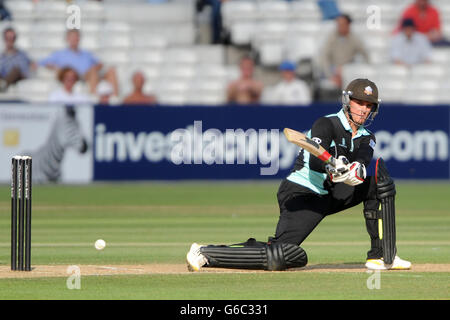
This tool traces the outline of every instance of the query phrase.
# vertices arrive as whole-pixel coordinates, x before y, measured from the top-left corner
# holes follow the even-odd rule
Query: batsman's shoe
[[[200,249],[202,246],[196,243],[193,243],[188,253],[187,254],[187,258],[188,270],[191,271],[199,271],[208,262],[206,258],[202,253],[201,255]]]
[[[377,259],[369,259],[367,260],[365,265],[368,269],[375,270],[407,270],[411,268],[411,262],[404,260],[397,256],[395,256],[394,260],[392,264],[393,265],[385,265],[383,258]]]

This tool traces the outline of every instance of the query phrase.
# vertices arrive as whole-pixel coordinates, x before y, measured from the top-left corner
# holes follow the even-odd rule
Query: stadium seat
[[[111,34],[104,36],[100,37],[100,47],[102,48],[109,49],[109,48],[113,49],[117,48],[122,49],[127,49],[131,48],[132,44],[132,42],[129,36],[124,34],[117,35],[113,34]]]
[[[418,94],[412,90],[406,90],[405,94],[403,96],[402,102],[406,104],[413,105],[434,105],[438,103],[439,103],[439,101],[438,96],[434,93],[423,92],[419,94]]]
[[[39,17],[39,19],[60,19],[63,17],[68,16],[66,11],[67,9],[67,3],[60,1],[39,1],[35,3],[34,9],[35,13],[35,17]]]
[[[148,83],[153,83],[158,81],[162,74],[161,73],[162,71],[160,67],[155,65],[140,65],[133,68],[131,68],[129,73],[128,80],[131,81],[132,74],[136,71],[142,71]]]
[[[60,20],[56,22],[52,22],[47,20],[43,20],[33,24],[32,28],[32,32],[35,34],[48,33],[58,33],[63,34],[65,33],[67,29],[66,25],[64,21]]]
[[[282,21],[288,20],[291,16],[291,12],[289,3],[285,1],[263,1],[258,3],[257,12],[258,10],[258,15],[260,19],[278,19]]]
[[[197,58],[199,63],[208,64],[224,64],[225,62],[225,51],[223,46],[217,45],[196,45],[194,48],[196,52]]]
[[[444,35],[447,39],[450,39],[450,23],[447,23],[442,26],[442,31]]]
[[[223,3],[221,11],[222,13],[224,27],[225,27],[230,29],[235,22],[240,21],[244,21],[251,22],[255,21],[258,15],[257,10],[256,2],[249,0],[245,1],[227,1]]]
[[[384,103],[402,103],[403,101],[403,96],[404,90],[392,89],[391,89],[387,87],[382,89],[380,86],[380,98],[383,104]]]
[[[101,32],[103,25],[101,21],[99,20],[92,20],[86,21],[82,20],[81,25],[81,32],[83,37],[86,33],[92,34]]]
[[[203,79],[227,79],[228,73],[226,66],[223,64],[205,64],[201,63],[196,65],[196,74],[198,78]]]
[[[47,68],[43,67],[39,67],[36,71],[35,76],[37,79],[54,80],[56,79],[56,72]]]
[[[179,64],[167,63],[169,64],[163,65],[160,67],[161,73],[168,77],[172,78],[174,80],[185,80],[192,81],[196,73],[195,71],[195,67],[190,64],[181,65]]]
[[[172,63],[193,64],[197,62],[198,62],[198,57],[196,51],[193,47],[172,47],[167,50],[164,56],[165,61]]]
[[[378,75],[383,77],[383,79],[405,80],[409,75],[410,70],[406,67],[407,66],[389,63],[388,64],[378,65],[377,68],[378,71]]]
[[[171,92],[163,92],[165,91],[159,92],[158,90],[157,95],[157,99],[159,104],[166,105],[171,105],[180,106],[184,105],[187,101],[186,93],[179,93],[175,94]]]
[[[164,36],[152,34],[149,35],[148,32],[144,32],[140,33],[133,32],[132,37],[133,47],[138,48],[151,48],[162,49],[167,47],[168,45],[168,41]]]
[[[384,32],[372,31],[368,32],[355,32],[363,41],[365,46],[368,51],[375,50],[385,50],[387,51],[389,46],[389,42],[385,39],[389,39],[389,34]]]
[[[293,1],[290,8],[291,12],[292,19],[303,21],[319,21],[323,18],[316,0],[303,0],[301,1]]]
[[[129,58],[129,54],[127,50],[122,50],[118,49],[118,50],[105,49],[99,51],[100,59],[104,64],[111,66],[117,66],[123,64],[129,64],[130,60]]]
[[[31,59],[35,61],[38,61],[48,56],[53,52],[54,52],[54,49],[45,47],[36,47],[38,48],[31,46],[28,52],[28,53]]]
[[[33,34],[33,36],[31,40],[31,44],[33,48],[33,50],[43,48],[53,50],[59,50],[65,47],[66,46],[65,41],[64,35],[60,33],[40,33],[38,34]]]
[[[377,71],[375,67],[371,65],[362,63],[355,63],[351,64],[343,65],[342,69],[342,73],[343,83],[348,83],[354,79],[357,78],[366,78],[371,79],[375,78]]]
[[[254,35],[256,36],[261,35],[268,37],[275,38],[281,38],[286,35],[289,29],[289,25],[288,23],[284,21],[270,20],[263,20],[265,21],[259,23],[258,28],[258,33]]]
[[[414,65],[411,69],[411,75],[413,78],[422,79],[430,79],[432,80],[441,78],[445,76],[447,72],[447,71],[445,67],[439,64],[422,64],[418,65]]]
[[[412,78],[408,83],[406,88],[403,93],[403,102],[410,104],[423,104],[430,105],[438,103],[438,96],[440,84],[440,80],[430,79],[416,78]]]
[[[210,91],[214,92],[221,91],[225,92],[225,91],[227,84],[224,80],[220,79],[214,79],[216,80],[208,79],[197,79],[191,83],[191,89],[194,89],[198,91],[206,91],[204,92]]]
[[[168,77],[164,75],[160,82],[158,86],[158,91],[163,92],[184,93],[189,89],[190,81],[183,79],[176,79]]]
[[[84,49],[84,50],[95,51],[99,50],[101,46],[100,45],[99,37],[94,33],[83,33],[81,37],[80,43],[80,47]]]
[[[161,4],[148,4],[150,3],[130,4],[122,15],[129,21],[133,23],[146,23],[151,20],[154,23],[167,24],[165,25],[175,24],[194,23],[195,3],[192,1],[184,1],[180,2],[169,2]],[[121,4],[120,7],[124,8]]]
[[[285,40],[286,58],[292,61],[297,62],[305,58],[312,58],[316,55],[317,51],[317,46],[316,48],[317,41],[315,37],[311,36],[305,36],[300,35],[296,36],[290,37]]]
[[[26,80],[19,81],[16,85],[16,91],[19,97],[26,99],[28,101],[34,101],[32,102],[41,101],[47,101],[49,95],[51,91],[58,87],[57,81],[53,80],[43,81],[43,79],[24,79]]]
[[[196,32],[195,28],[193,24],[176,24],[174,25],[166,25],[153,28],[146,32],[149,35],[156,35],[163,36],[167,41],[169,45],[191,45],[195,43],[196,36]],[[142,33],[142,30],[138,31]]]
[[[104,17],[104,5],[96,1],[84,1],[76,4],[79,5],[79,6],[81,10],[83,19],[82,22],[82,27],[84,31],[86,23],[85,20],[97,20],[95,21],[102,20]]]
[[[447,78],[447,81],[445,81],[441,82],[437,93],[437,98],[439,103],[442,104],[450,104],[450,78]]]
[[[353,1],[340,1],[338,6],[341,12],[348,14],[352,17],[357,17],[363,15],[365,16],[366,14],[365,10],[366,6],[361,6],[360,3]]]
[[[16,47],[22,50],[27,51],[31,48],[32,42],[31,44],[31,39],[28,35],[24,34],[17,38],[16,43]]]
[[[135,64],[159,64],[163,62],[164,60],[164,56],[165,52],[164,50],[156,49],[133,49],[130,53],[130,60]]]
[[[107,20],[107,22],[103,24],[101,31],[106,34],[115,33],[126,33],[130,31],[131,31],[131,27],[129,23],[111,20]]]
[[[26,20],[23,21],[19,20],[20,21],[15,21],[12,23],[5,24],[1,29],[4,30],[4,28],[8,27],[12,27],[20,36],[24,35],[28,35],[33,30],[34,26],[34,24]]]
[[[260,61],[263,66],[272,67],[277,66],[281,63],[284,58],[284,49],[282,41],[272,40],[264,40],[259,46],[259,57]]]
[[[439,79],[434,79],[430,78],[426,79],[422,78],[413,78],[408,82],[407,89],[411,88],[411,90],[416,90],[416,94],[414,95],[420,95],[420,93],[427,92],[437,92],[440,86],[440,82]]]
[[[124,13],[126,13],[122,5],[111,4],[107,2],[104,5],[104,19],[107,21],[126,21],[128,20],[128,16]]]
[[[253,22],[243,22],[239,21],[232,24],[230,28],[231,42],[236,45],[249,45],[254,34],[257,29],[257,24]]]
[[[34,18],[34,5],[32,1],[24,0],[12,0],[14,1],[9,0],[6,4],[7,8],[10,10],[15,21],[30,20]]]
[[[232,81],[238,79],[240,75],[240,71],[238,66],[236,65],[226,66],[227,72],[227,77],[228,81]]]
[[[450,60],[450,49],[448,48],[433,48],[431,60],[433,63],[442,64],[443,66],[447,66],[449,64]]]
[[[226,99],[225,95],[223,91],[211,92],[207,92],[207,93],[200,91],[190,90],[186,95],[185,100],[186,98],[185,103],[191,105],[205,105],[210,106],[221,105],[225,103],[226,103]]]
[[[320,23],[316,21],[301,21],[294,20],[294,21],[289,23],[288,28],[289,34],[296,35],[315,34],[313,35],[320,34],[318,33],[325,31],[321,28],[323,27],[322,23]],[[333,22],[333,26],[334,28],[334,24]]]
[[[277,64],[279,64],[284,57],[284,40],[288,31],[288,24],[283,22],[273,21],[266,21],[259,24],[257,28],[258,32],[255,32],[251,40],[252,47],[259,52],[261,63],[265,66],[271,66]]]
[[[369,60],[371,64],[378,65],[382,65],[390,62],[389,53],[387,48],[371,48],[369,52]]]

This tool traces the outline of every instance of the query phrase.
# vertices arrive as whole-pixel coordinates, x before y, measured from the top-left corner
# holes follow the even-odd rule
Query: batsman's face
[[[356,99],[351,99],[350,102],[350,112],[352,115],[353,120],[358,124],[363,125],[372,111],[374,107],[373,103]]]

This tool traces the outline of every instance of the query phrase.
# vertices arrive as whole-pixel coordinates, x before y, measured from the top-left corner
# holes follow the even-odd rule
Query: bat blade
[[[315,141],[309,138],[304,134],[293,129],[285,128],[283,132],[288,141],[295,144],[299,146],[321,160],[334,166],[336,165],[335,159],[328,151]]]

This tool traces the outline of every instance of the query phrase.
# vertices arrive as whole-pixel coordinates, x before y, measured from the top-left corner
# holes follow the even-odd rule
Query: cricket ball
[[[100,239],[99,239],[95,242],[95,248],[98,250],[103,250],[105,248],[106,244],[106,242],[104,240]]]

